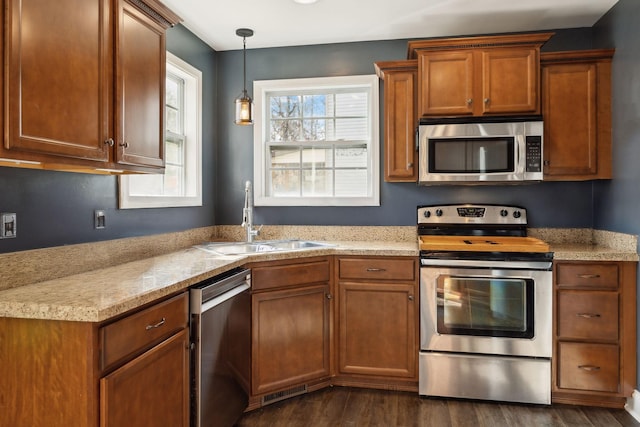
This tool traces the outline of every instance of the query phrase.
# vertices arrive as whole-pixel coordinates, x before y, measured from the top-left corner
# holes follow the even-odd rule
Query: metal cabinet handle
[[[385,272],[386,270],[387,269],[379,268],[367,268],[366,271],[369,272]]]
[[[578,368],[583,370],[591,372],[594,371],[599,371],[600,369],[600,367],[599,366],[589,365],[579,365]]]
[[[331,298],[332,300],[332,295],[330,294],[326,294],[326,298],[330,300]]]
[[[119,146],[124,148],[128,148],[129,146],[128,142],[121,142],[123,143],[119,143]]]
[[[473,103],[473,99],[470,98],[466,100],[467,105],[471,105]]]
[[[601,316],[600,314],[596,313],[577,313],[576,315],[577,317],[588,318],[600,318]]]
[[[408,297],[409,301],[413,301],[414,300],[414,296],[413,295],[409,295]]]
[[[115,143],[113,139],[114,138],[109,138],[103,142],[105,143],[104,144],[109,146],[112,147],[113,147]]]
[[[484,98],[484,103],[487,104],[491,101],[490,100],[489,98]]]
[[[149,330],[158,328],[165,324],[166,320],[164,317],[157,323],[155,324],[150,324],[145,327],[145,330]]]
[[[405,168],[409,169],[413,167],[413,163],[407,163],[407,167]]]
[[[578,277],[584,279],[591,279],[600,278],[600,275],[598,274],[578,274]]]

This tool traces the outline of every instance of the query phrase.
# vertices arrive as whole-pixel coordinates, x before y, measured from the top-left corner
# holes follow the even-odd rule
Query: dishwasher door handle
[[[202,303],[201,314],[219,305],[250,288],[250,284],[243,282],[242,284],[212,299]]]

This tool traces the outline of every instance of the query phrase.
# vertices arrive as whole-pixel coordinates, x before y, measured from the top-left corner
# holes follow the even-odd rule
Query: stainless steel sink
[[[285,240],[274,240],[247,242],[223,242],[219,243],[215,242],[208,243],[196,246],[198,248],[213,253],[223,255],[239,255],[265,252],[284,251],[296,251],[320,248],[332,247],[336,245],[326,243],[306,240],[289,239]]]

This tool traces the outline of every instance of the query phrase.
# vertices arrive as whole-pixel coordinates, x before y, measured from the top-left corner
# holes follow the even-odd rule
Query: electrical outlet
[[[95,210],[94,213],[94,228],[97,229],[102,229],[106,228],[106,215],[104,210]]]
[[[17,235],[17,223],[16,221],[17,217],[16,213],[0,213],[0,238],[15,238]]]

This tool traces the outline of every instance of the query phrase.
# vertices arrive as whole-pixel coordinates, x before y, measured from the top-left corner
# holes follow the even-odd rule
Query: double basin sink
[[[195,246],[198,248],[219,255],[238,255],[267,252],[298,251],[302,250],[315,249],[334,247],[336,245],[321,242],[305,240],[289,239],[285,240],[272,240],[248,242],[213,242]]]

